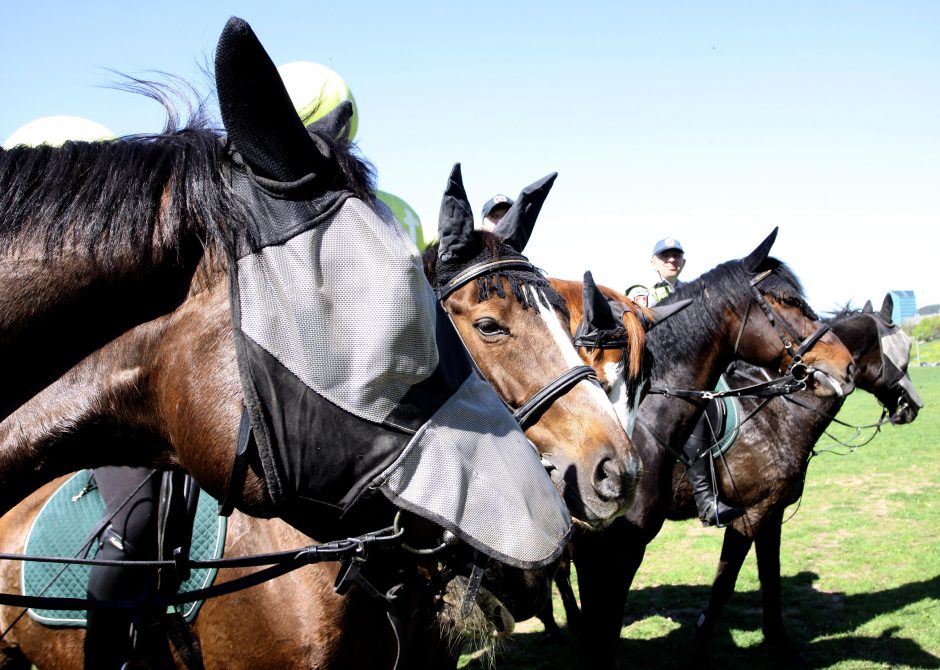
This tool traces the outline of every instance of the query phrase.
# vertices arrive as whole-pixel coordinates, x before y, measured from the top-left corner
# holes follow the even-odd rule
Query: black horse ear
[[[606,298],[596,286],[591,272],[587,270],[584,274],[582,293],[582,316],[581,327],[587,332],[598,330],[612,330],[618,326],[611,308]]]
[[[348,137],[350,123],[353,113],[353,106],[351,101],[344,100],[328,113],[307,125],[308,132],[314,132],[329,136],[335,139],[344,139]]]
[[[462,181],[461,165],[457,162],[452,169],[442,200],[439,217],[438,232],[440,241],[439,248],[439,259],[444,261],[462,256],[464,251],[471,248],[475,248],[474,226],[472,209],[465,191]]]
[[[521,191],[517,199],[496,226],[493,232],[502,239],[505,243],[516,251],[522,253],[529,239],[542,206],[558,174],[556,171],[530,185]]]
[[[648,330],[663,322],[670,317],[688,307],[694,301],[691,299],[685,299],[662,305],[657,305],[649,309],[652,313],[654,321],[647,329]]]
[[[749,273],[756,273],[768,256],[776,238],[778,231],[778,227],[775,227],[771,233],[758,247],[742,260],[744,268]]]
[[[868,299],[860,311],[865,314],[872,314],[874,311],[872,302]]]
[[[893,299],[890,294],[886,294],[881,310],[880,315],[881,319],[886,323],[893,323],[893,312],[894,304]]]
[[[229,138],[255,175],[280,182],[293,182],[309,175],[325,171],[329,163],[316,142],[310,137],[293,106],[275,66],[248,24],[242,19],[231,17],[223,30],[217,46],[215,64],[216,85],[222,119]]]

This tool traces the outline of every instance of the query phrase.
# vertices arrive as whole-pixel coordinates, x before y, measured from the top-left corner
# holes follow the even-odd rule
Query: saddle
[[[741,420],[741,407],[738,397],[723,397],[709,402],[706,408],[706,415],[714,432],[714,443],[711,449],[711,458],[717,458],[727,451],[733,444],[738,436]],[[715,389],[717,391],[726,391],[730,388],[724,375],[722,375]]]
[[[106,505],[91,481],[91,471],[86,470],[69,477],[44,504],[29,530],[23,554],[30,556],[47,556],[81,558],[94,558],[98,551],[98,537]],[[85,598],[91,566],[83,565],[24,562],[21,587],[23,595],[52,597]],[[190,556],[196,560],[210,560],[222,557],[228,519],[217,515],[217,500],[201,491],[197,505]],[[87,620],[86,610],[52,610],[29,608],[28,615],[38,622],[48,626],[85,627]],[[217,569],[192,569],[190,577],[181,584],[179,592],[189,591],[210,586],[216,577]],[[202,600],[185,604],[176,610],[189,622],[193,622],[202,604]]]

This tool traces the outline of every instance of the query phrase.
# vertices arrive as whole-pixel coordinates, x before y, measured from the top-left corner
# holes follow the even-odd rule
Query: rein
[[[582,380],[597,380],[596,372],[591,366],[579,365],[571,368],[554,379],[550,381],[517,409],[513,410],[513,414],[523,430],[536,423],[542,414],[558,399],[563,396]],[[472,265],[457,274],[442,286],[435,290],[439,301],[445,312],[450,317],[445,305],[445,300],[455,291],[478,277],[500,270],[512,269],[523,270],[541,276],[540,270],[526,260],[517,258],[486,261]],[[474,365],[479,373],[479,367],[474,360]]]
[[[778,334],[785,349],[792,358],[786,372],[804,380],[812,370],[803,363],[803,356],[830,328],[829,323],[823,323],[805,340],[800,343],[798,348],[794,350],[793,342],[800,342],[802,338],[795,334],[785,320],[779,317],[775,309],[769,304],[757,285],[774,271],[770,269],[763,272],[754,277],[750,282],[750,287],[754,301],[759,305]],[[750,303],[739,333],[738,343],[750,309]]]
[[[168,607],[227,594],[242,590],[310,564],[331,561],[362,563],[367,559],[369,552],[374,546],[401,544],[402,530],[390,527],[352,538],[280,552],[206,560],[191,560],[178,550],[174,552],[174,560],[134,561],[87,559],[0,553],[0,560],[123,567],[130,566],[176,569],[181,575],[194,568],[226,568],[271,566],[221,584],[176,594],[129,600],[93,600],[82,598],[60,598],[0,593],[0,604],[19,607],[42,607],[48,609],[132,609],[140,607]],[[363,582],[362,576],[342,569],[333,590],[348,589],[348,581]],[[365,589],[372,594],[376,590],[368,585]]]

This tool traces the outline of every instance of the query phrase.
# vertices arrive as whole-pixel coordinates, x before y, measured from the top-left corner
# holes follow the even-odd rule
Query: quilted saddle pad
[[[98,549],[97,539],[89,541],[89,535],[104,515],[105,507],[97,488],[87,488],[92,471],[86,470],[73,475],[46,501],[28,534],[24,555],[93,558]],[[32,596],[85,598],[90,566],[84,565],[23,562],[21,593]],[[218,502],[208,494],[200,491],[190,557],[194,560],[210,560],[222,557],[228,519],[217,515]],[[86,610],[50,610],[29,608],[29,616],[44,624],[54,626],[85,627]],[[211,586],[218,569],[192,569],[190,578],[181,585],[180,592]],[[194,620],[202,603],[198,601],[184,604],[178,608],[188,621]]]

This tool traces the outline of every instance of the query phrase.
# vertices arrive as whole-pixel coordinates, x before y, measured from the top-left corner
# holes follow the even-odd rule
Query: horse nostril
[[[600,498],[608,501],[623,498],[626,490],[626,480],[631,476],[624,464],[612,458],[603,458],[597,464],[594,475],[594,488]]]
[[[856,372],[856,366],[854,361],[848,364],[847,369],[847,381],[854,381]]]

